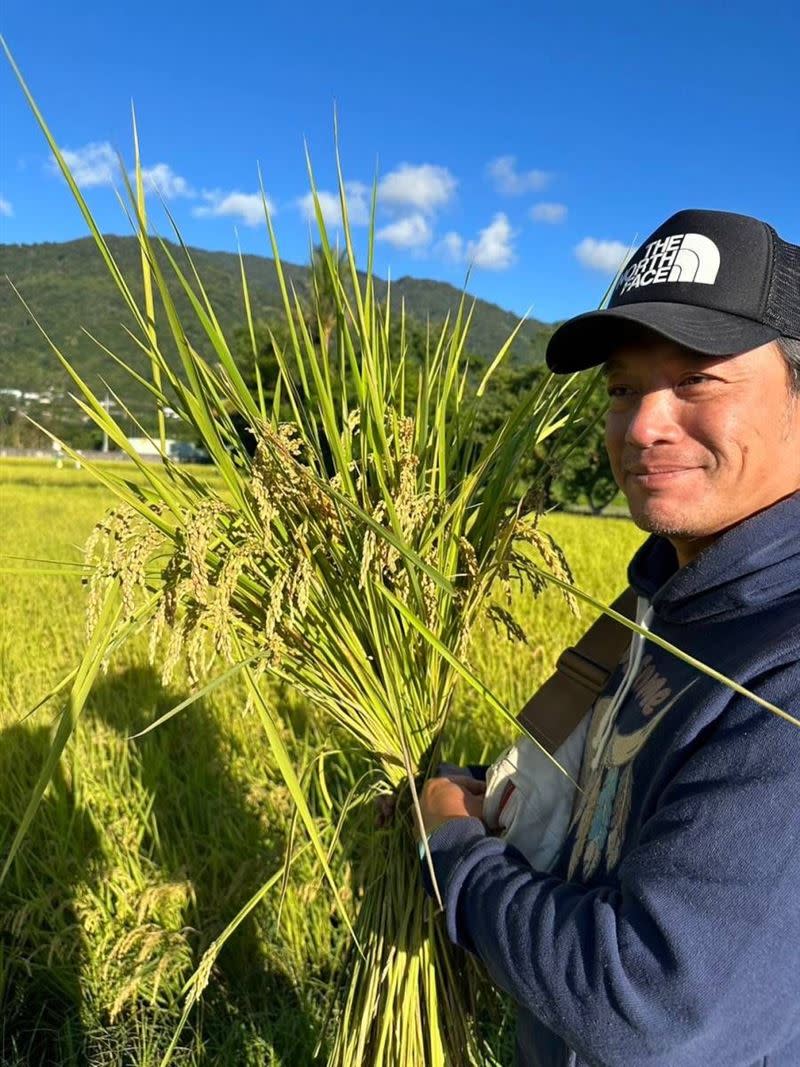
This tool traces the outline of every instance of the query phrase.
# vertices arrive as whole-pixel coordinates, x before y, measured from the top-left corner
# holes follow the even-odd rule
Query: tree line
[[[542,491],[544,507],[582,506],[600,514],[618,494],[603,445],[603,418],[607,402],[603,379],[598,377],[583,407],[581,420],[554,438],[539,445],[529,460],[548,472]],[[25,410],[10,397],[0,397],[0,448],[49,448],[49,440],[31,419],[44,425],[76,449],[100,448],[99,432],[65,396],[41,408],[34,403]],[[284,315],[276,309],[254,321],[252,334],[246,324],[235,328],[231,337],[231,351],[254,395],[260,389],[270,410],[279,374],[279,353],[290,351],[288,328]],[[512,354],[493,376],[491,386],[475,411],[474,438],[476,449],[492,435],[512,411],[522,393],[535,389],[548,372],[543,361],[517,360]],[[330,273],[319,249],[312,250],[308,285],[300,297],[306,328],[315,347],[330,352],[336,348],[336,306]],[[417,395],[413,367],[422,367],[432,337],[437,337],[442,323],[428,325],[411,316],[391,315],[389,351],[397,351],[402,343],[411,357],[412,377],[409,381],[409,397]],[[474,353],[470,363],[475,387],[485,371],[490,353]],[[168,426],[169,436],[191,441],[190,428],[178,420]],[[136,411],[146,429],[155,434],[155,418],[152,412]],[[249,429],[238,420],[237,428],[246,446],[253,445]],[[281,404],[281,417],[290,420],[291,410],[285,397]],[[131,426],[131,436],[140,433]],[[341,269],[340,279],[348,273]]]

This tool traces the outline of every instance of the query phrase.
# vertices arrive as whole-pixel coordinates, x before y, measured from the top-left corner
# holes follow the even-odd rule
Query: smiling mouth
[[[664,465],[659,466],[636,466],[628,468],[626,472],[630,474],[643,475],[671,473],[677,473],[697,468],[695,466],[677,465],[672,466]]]
[[[645,488],[657,488],[669,485],[685,475],[700,469],[693,466],[691,467],[681,467],[633,468],[626,471],[626,477],[635,484]]]

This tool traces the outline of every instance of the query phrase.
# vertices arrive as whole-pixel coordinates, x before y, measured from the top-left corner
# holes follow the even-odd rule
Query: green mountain
[[[91,238],[68,242],[31,245],[0,245],[0,388],[64,394],[71,384],[37,327],[34,316],[82,376],[95,388],[102,376],[113,389],[137,405],[142,392],[102,349],[87,336],[85,329],[118,356],[147,374],[145,359],[123,327],[136,328]],[[244,323],[238,255],[191,249],[192,258],[228,338]],[[404,298],[408,314],[421,321],[440,322],[458,303],[461,294],[454,287],[440,282],[406,277],[392,283],[392,303]],[[517,316],[492,304],[478,300],[469,342],[470,351],[487,359],[493,356],[517,324]],[[280,299],[274,262],[266,257],[244,256],[254,317],[269,317],[280,306]],[[141,295],[139,250],[135,237],[107,237],[108,245],[115,259],[138,299]],[[539,361],[552,328],[532,320],[525,323],[513,349],[513,360],[519,363]],[[310,271],[306,266],[283,264],[286,275],[302,294],[309,293]],[[195,322],[187,297],[176,282],[172,292],[184,324]],[[200,351],[209,353],[198,328],[189,337]],[[30,314],[4,276],[14,285],[32,310]],[[168,246],[180,263],[184,256],[179,246]],[[385,295],[386,283],[377,282],[379,296]],[[163,313],[156,313],[162,327],[166,329]]]

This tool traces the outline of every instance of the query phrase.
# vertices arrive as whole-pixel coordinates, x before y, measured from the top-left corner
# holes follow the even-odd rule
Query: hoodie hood
[[[713,619],[721,621],[730,617],[741,617],[793,594],[800,595],[800,495],[800,491],[747,519],[724,533],[686,566],[678,568],[676,552],[664,537],[652,534],[634,556],[628,570],[629,582],[638,595],[651,601],[655,616],[667,623],[686,623]]]

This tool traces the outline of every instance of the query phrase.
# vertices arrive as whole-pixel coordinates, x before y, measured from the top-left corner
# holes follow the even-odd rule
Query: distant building
[[[188,462],[200,463],[208,461],[208,454],[202,449],[189,442],[166,438],[164,443],[167,457],[175,462],[190,463]],[[159,443],[149,438],[132,438],[128,441],[140,457],[156,459],[160,456]]]

